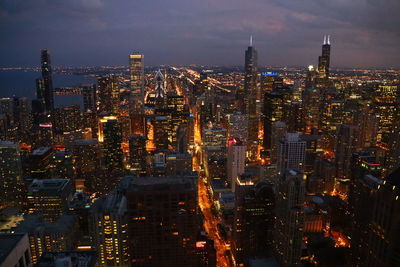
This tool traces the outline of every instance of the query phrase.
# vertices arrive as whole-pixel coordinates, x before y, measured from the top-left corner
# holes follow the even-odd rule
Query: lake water
[[[0,97],[10,97],[14,96],[21,97],[27,97],[31,99],[36,99],[36,87],[35,80],[41,76],[41,72],[37,71],[11,70],[0,70]],[[79,86],[82,84],[95,83],[96,79],[89,77],[77,75],[63,74],[53,74],[53,85],[55,88],[60,87]],[[79,104],[82,106],[82,95],[54,95],[56,107],[72,104]]]

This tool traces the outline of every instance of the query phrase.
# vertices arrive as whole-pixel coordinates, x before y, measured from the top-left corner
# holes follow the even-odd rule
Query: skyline
[[[41,49],[49,49],[55,65],[70,66],[99,65],[126,65],[128,61],[126,55],[138,51],[146,55],[145,65],[185,65],[189,64],[230,66],[241,65],[244,47],[248,47],[250,34],[254,39],[254,45],[259,52],[259,66],[302,66],[315,65],[315,51],[323,42],[323,35],[330,35],[333,48],[332,53],[332,67],[377,67],[400,68],[400,55],[396,52],[400,38],[400,23],[396,18],[396,12],[400,7],[399,2],[389,0],[380,2],[365,0],[359,0],[346,3],[340,0],[315,2],[311,0],[294,3],[290,1],[262,1],[256,0],[244,3],[240,1],[206,1],[191,3],[175,0],[165,3],[161,1],[130,3],[124,0],[117,5],[101,0],[76,0],[67,2],[42,0],[33,4],[28,1],[8,1],[0,3],[0,24],[5,25],[0,30],[1,35],[5,37],[0,45],[2,61],[0,67],[29,66],[37,66],[37,52]]]

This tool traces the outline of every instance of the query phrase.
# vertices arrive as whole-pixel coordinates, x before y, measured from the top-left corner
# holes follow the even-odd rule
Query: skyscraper
[[[244,146],[242,142],[238,139],[233,138],[228,142],[227,155],[227,179],[231,186],[233,192],[234,190],[235,192],[234,188],[236,181],[239,175],[243,174],[245,169],[246,150],[246,146]]]
[[[254,49],[253,44],[252,35],[250,39],[250,44],[245,52],[245,75],[244,86],[243,90],[238,90],[237,97],[239,101],[246,102],[245,99],[248,95],[251,92],[256,90],[257,82],[257,52],[255,48]]]
[[[21,162],[18,144],[8,141],[0,141],[0,188],[2,193],[0,195],[0,206],[5,207],[9,205],[18,205],[21,200],[20,198],[22,193],[21,188],[22,190],[22,171]]]
[[[103,118],[100,122],[103,133],[103,148],[104,164],[107,170],[112,171],[118,171],[123,170],[123,152],[121,147],[122,139],[122,133],[121,124],[115,117],[111,116],[112,117],[107,117]]]
[[[99,102],[98,111],[99,113],[103,112],[108,114],[113,113],[117,113],[119,106],[119,89],[116,77],[112,76],[105,76],[107,77],[102,77],[98,79],[98,86],[99,90],[98,97]]]
[[[198,256],[193,253],[195,248],[197,235],[200,229],[197,214],[198,205],[197,200],[197,187],[192,176],[181,176],[177,177],[167,177],[163,178],[153,177],[141,177],[129,179],[129,185],[127,191],[127,203],[128,213],[130,217],[128,220],[129,236],[129,243],[132,266],[196,266]]]
[[[283,174],[278,183],[276,202],[276,218],[274,236],[274,248],[275,256],[282,267],[296,266],[301,266],[301,261],[302,243],[304,223],[304,214],[303,205],[305,197],[305,183],[303,176],[300,172],[289,169]]]
[[[129,138],[130,164],[130,170],[134,172],[137,175],[142,175],[146,174],[147,165],[146,156],[147,158],[146,143],[146,139],[145,137],[141,135],[135,134]]]
[[[287,133],[286,138],[280,141],[278,156],[278,173],[283,176],[287,170],[293,170],[297,171],[302,172],[304,168],[305,162],[306,142],[301,140],[298,133]]]
[[[44,90],[43,91],[43,95],[45,107],[45,110],[48,112],[52,111],[54,108],[53,84],[52,79],[52,72],[50,55],[48,50],[42,50],[41,53],[41,61],[42,77]]]
[[[142,54],[137,53],[129,55],[129,59],[130,75],[131,90],[134,96],[137,97],[138,101],[143,104],[144,98],[144,81],[145,83],[144,76],[144,55]]]
[[[322,48],[322,54],[323,55],[319,56],[318,63],[318,68],[319,78],[324,80],[328,80],[330,72],[329,73],[330,61],[330,52],[331,48],[330,41],[330,35],[326,36],[324,36],[324,42]]]

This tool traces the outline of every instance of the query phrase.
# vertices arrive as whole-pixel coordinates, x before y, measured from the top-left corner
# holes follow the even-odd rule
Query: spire
[[[250,47],[254,46],[253,45],[253,38],[251,34],[250,39]]]
[[[327,39],[325,34],[324,36],[324,40],[323,44],[325,45],[327,43]]]
[[[330,35],[328,35],[327,42],[328,45],[330,45]]]

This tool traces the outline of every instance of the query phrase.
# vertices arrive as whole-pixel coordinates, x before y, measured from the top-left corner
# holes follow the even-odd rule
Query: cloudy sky
[[[333,66],[400,67],[400,0],[394,0],[0,0],[0,66],[33,66],[39,63],[39,49],[46,48],[51,50],[54,65],[80,66],[85,65],[118,65],[127,64],[129,52],[139,51],[145,54],[146,65],[175,64],[242,65],[244,60],[244,53],[250,35],[254,35],[255,45],[259,52],[259,65],[290,66],[298,66],[316,64],[324,34],[331,34]]]

